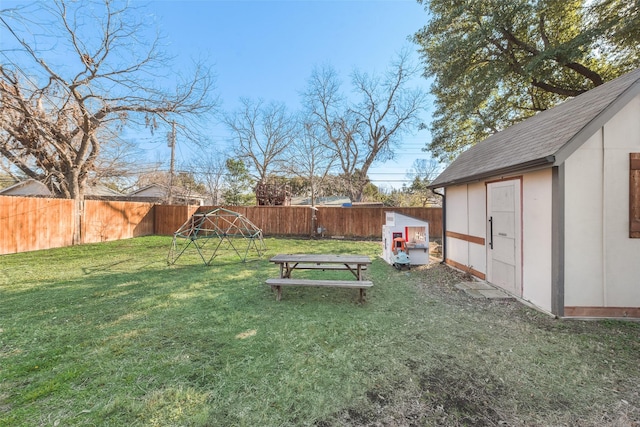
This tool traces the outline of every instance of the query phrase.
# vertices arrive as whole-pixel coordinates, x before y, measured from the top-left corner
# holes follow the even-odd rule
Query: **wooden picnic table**
[[[360,302],[364,302],[365,294],[365,289],[373,286],[372,282],[363,279],[363,272],[371,262],[370,257],[362,255],[313,254],[279,254],[269,259],[280,266],[280,277],[276,279],[269,279],[265,282],[277,291],[276,298],[280,302],[282,293],[282,286],[320,286],[350,288],[356,288],[360,290]],[[300,279],[292,278],[291,275],[294,270],[315,270],[328,271],[342,270],[351,272],[356,280],[328,280]]]

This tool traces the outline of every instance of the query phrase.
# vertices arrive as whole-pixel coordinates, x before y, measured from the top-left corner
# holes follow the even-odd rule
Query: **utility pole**
[[[174,173],[175,153],[176,137],[176,133],[175,120],[172,123],[172,130],[169,136],[168,144],[171,149],[170,166],[170,170],[168,198],[168,204],[173,204],[173,189]]]

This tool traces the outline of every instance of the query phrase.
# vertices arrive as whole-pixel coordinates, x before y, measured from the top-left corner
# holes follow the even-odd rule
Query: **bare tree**
[[[84,188],[88,178],[95,170],[107,132],[117,132],[126,126],[143,125],[155,129],[164,121],[181,120],[210,111],[216,104],[208,98],[214,86],[209,69],[198,65],[191,76],[179,82],[160,74],[169,68],[168,59],[161,54],[158,35],[147,37],[145,16],[109,0],[92,0],[76,1],[56,0],[51,3],[38,3],[37,17],[48,16],[49,22],[34,22],[17,12],[0,16],[0,30],[3,38],[11,38],[13,45],[3,55],[11,60],[0,65],[0,153],[25,175],[43,181],[56,194],[76,200],[76,218],[80,218]],[[80,223],[77,219],[74,241],[80,242]],[[164,82],[173,89],[161,89],[158,82]],[[34,25],[38,25],[38,32],[30,32]]]
[[[115,189],[126,192],[132,188],[138,175],[143,172],[137,162],[138,156],[136,155],[137,147],[133,142],[117,137],[101,139],[101,155],[97,157],[92,172],[88,177],[87,183],[89,186],[99,184],[103,184]]]
[[[334,69],[327,66],[314,70],[309,81],[307,90],[303,96],[315,126],[319,127],[324,134],[327,148],[334,151],[339,160],[342,174],[348,181],[351,200],[360,201],[365,187],[368,182],[367,175],[370,168],[376,161],[393,158],[394,150],[403,134],[419,127],[420,121],[419,114],[426,107],[427,95],[422,89],[409,87],[410,80],[419,74],[419,69],[409,62],[409,52],[402,52],[390,65],[386,73],[381,76],[354,71],[352,75],[352,85],[356,98],[356,102],[351,102],[341,91],[341,84]]]
[[[290,173],[304,179],[308,182],[311,199],[311,205],[315,206],[316,197],[323,183],[336,162],[337,158],[334,151],[327,149],[318,132],[319,129],[313,126],[309,123],[304,123],[301,136],[291,148],[291,156]]]
[[[440,197],[435,195],[432,190],[427,187],[437,176],[441,169],[440,164],[436,159],[415,159],[409,171],[407,171],[407,177],[413,181],[409,186],[403,186],[403,190],[412,196],[416,203],[423,207],[430,205],[435,206],[441,203]]]
[[[349,110],[341,88],[341,82],[337,73],[331,66],[327,65],[314,69],[309,80],[307,89],[303,96],[304,101],[308,109],[309,120],[306,125],[307,131],[318,138],[328,157],[332,157],[336,159],[341,171],[350,177],[354,177],[360,156],[360,148],[357,143],[358,124],[354,116]],[[350,195],[356,193],[350,181],[347,186]]]
[[[233,113],[225,115],[224,120],[229,129],[233,132],[237,155],[242,158],[248,160],[248,168],[252,173],[252,177],[258,182],[265,182],[269,175],[281,173],[283,169],[282,161],[288,147],[292,146],[297,137],[297,124],[296,117],[287,111],[285,104],[276,102],[266,103],[262,100],[255,101],[248,98],[240,99],[241,107]]]
[[[191,168],[200,180],[206,187],[211,199],[211,203],[216,206],[222,203],[222,189],[224,182],[224,177],[227,171],[226,161],[228,157],[223,153],[217,150],[204,153],[194,161]]]

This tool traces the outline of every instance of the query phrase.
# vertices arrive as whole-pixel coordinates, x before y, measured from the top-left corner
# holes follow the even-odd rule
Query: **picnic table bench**
[[[360,290],[359,302],[363,303],[366,295],[365,290],[373,286],[372,282],[363,279],[362,273],[371,262],[369,256],[356,255],[310,254],[278,254],[269,261],[280,265],[280,277],[265,280],[276,292],[276,300],[281,301],[282,291],[282,286],[307,286],[353,288]],[[291,273],[295,270],[328,270],[333,271],[338,270],[349,271],[354,275],[356,280],[332,280],[302,279],[292,278]]]

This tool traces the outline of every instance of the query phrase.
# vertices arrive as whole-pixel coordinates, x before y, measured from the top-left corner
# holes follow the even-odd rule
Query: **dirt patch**
[[[418,382],[396,383],[387,387],[368,390],[366,403],[357,408],[350,408],[335,417],[332,422],[324,421],[317,423],[317,427],[340,426],[387,427],[448,426],[491,426],[506,425],[492,405],[492,401],[498,398],[505,391],[499,381],[490,375],[458,366],[452,366],[445,363],[423,372],[417,372]]]
[[[450,362],[443,362],[421,376],[420,383],[422,397],[433,410],[439,425],[457,425],[490,426],[499,425],[503,423],[496,410],[492,407],[492,402],[500,399],[505,391],[501,382],[488,372],[480,372],[470,367],[462,367]]]
[[[0,413],[6,412],[7,413],[12,409],[12,405],[8,403],[7,402],[8,395],[4,393],[0,393]]]
[[[422,349],[413,359],[404,361],[404,373],[370,389],[358,404],[339,412],[315,424],[319,427],[339,426],[386,427],[441,426],[502,426],[523,427],[532,425],[640,427],[640,389],[637,385],[637,355],[640,331],[635,324],[559,320],[512,300],[474,299],[453,285],[466,279],[464,274],[438,264],[414,268],[407,275],[418,291],[418,314],[424,308],[425,320],[411,323],[415,328],[406,334],[407,342],[419,342]],[[565,363],[570,358],[575,358],[576,363]],[[611,396],[605,400],[595,396]],[[449,346],[443,348],[433,341]],[[582,393],[585,387],[589,388],[589,393]],[[442,326],[430,329],[435,323]]]

